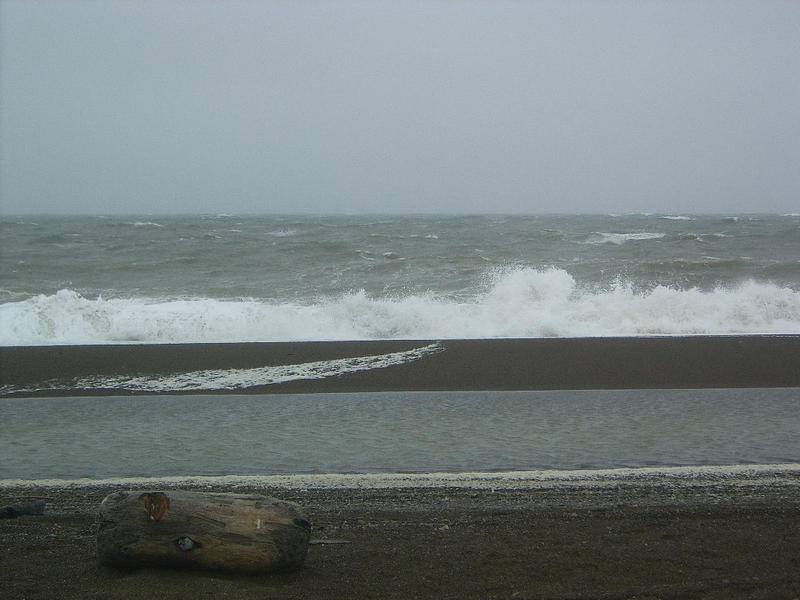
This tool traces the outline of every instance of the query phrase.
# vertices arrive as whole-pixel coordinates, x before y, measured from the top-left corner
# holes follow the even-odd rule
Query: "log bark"
[[[302,566],[306,556],[310,534],[310,524],[297,505],[265,496],[179,491],[120,491],[107,496],[100,505],[97,541],[98,560],[105,565],[130,569],[143,567],[207,569],[251,573],[261,573]]]

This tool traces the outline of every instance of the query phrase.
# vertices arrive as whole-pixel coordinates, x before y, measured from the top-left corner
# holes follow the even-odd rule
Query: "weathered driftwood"
[[[180,491],[122,491],[107,496],[100,505],[97,541],[98,558],[102,564],[124,568],[151,567],[174,568],[194,568],[257,573],[301,566],[306,558],[311,526],[297,505],[264,496]]]
[[[45,505],[45,501],[40,499],[13,505],[8,505],[0,507],[0,518],[14,518],[23,515],[41,515],[44,513]]]

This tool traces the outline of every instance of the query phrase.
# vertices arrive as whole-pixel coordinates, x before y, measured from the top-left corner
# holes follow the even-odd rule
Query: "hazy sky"
[[[155,213],[570,212],[800,212],[800,1],[657,1],[447,2],[443,1],[279,2],[2,0],[0,18],[0,212]]]

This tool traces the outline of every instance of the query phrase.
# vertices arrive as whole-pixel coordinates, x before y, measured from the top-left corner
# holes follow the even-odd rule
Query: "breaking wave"
[[[337,340],[631,336],[713,334],[800,333],[800,292],[770,283],[747,281],[736,286],[707,290],[664,287],[640,290],[624,280],[604,289],[585,289],[566,270],[519,267],[493,271],[483,292],[464,300],[434,294],[378,298],[361,291],[306,303],[211,299],[87,298],[71,289],[0,305],[0,346],[68,344]]]

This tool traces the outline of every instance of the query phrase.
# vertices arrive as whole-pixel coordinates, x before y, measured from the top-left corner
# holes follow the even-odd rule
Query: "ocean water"
[[[0,222],[0,345],[94,344],[99,343],[401,339],[769,333],[800,333],[800,215],[396,216],[214,216],[56,217],[1,217]]]
[[[797,389],[667,390],[516,392],[469,392],[214,396],[161,396],[17,399],[0,400],[0,479],[159,477],[323,473],[457,472],[758,464],[800,463],[800,400]]]
[[[57,217],[1,217],[0,222],[0,346],[34,345],[388,339],[431,340],[406,351],[291,365],[123,377],[100,375],[30,389],[124,388],[151,395],[118,397],[2,398],[0,406],[0,479],[356,472],[492,471],[800,462],[800,394],[797,389],[394,393],[294,395],[168,395],[172,392],[247,386],[300,378],[322,378],[420,360],[441,350],[436,340],[453,338],[800,333],[800,215],[693,216],[689,215],[521,216],[215,216]],[[20,389],[0,386],[0,394],[11,397]]]

